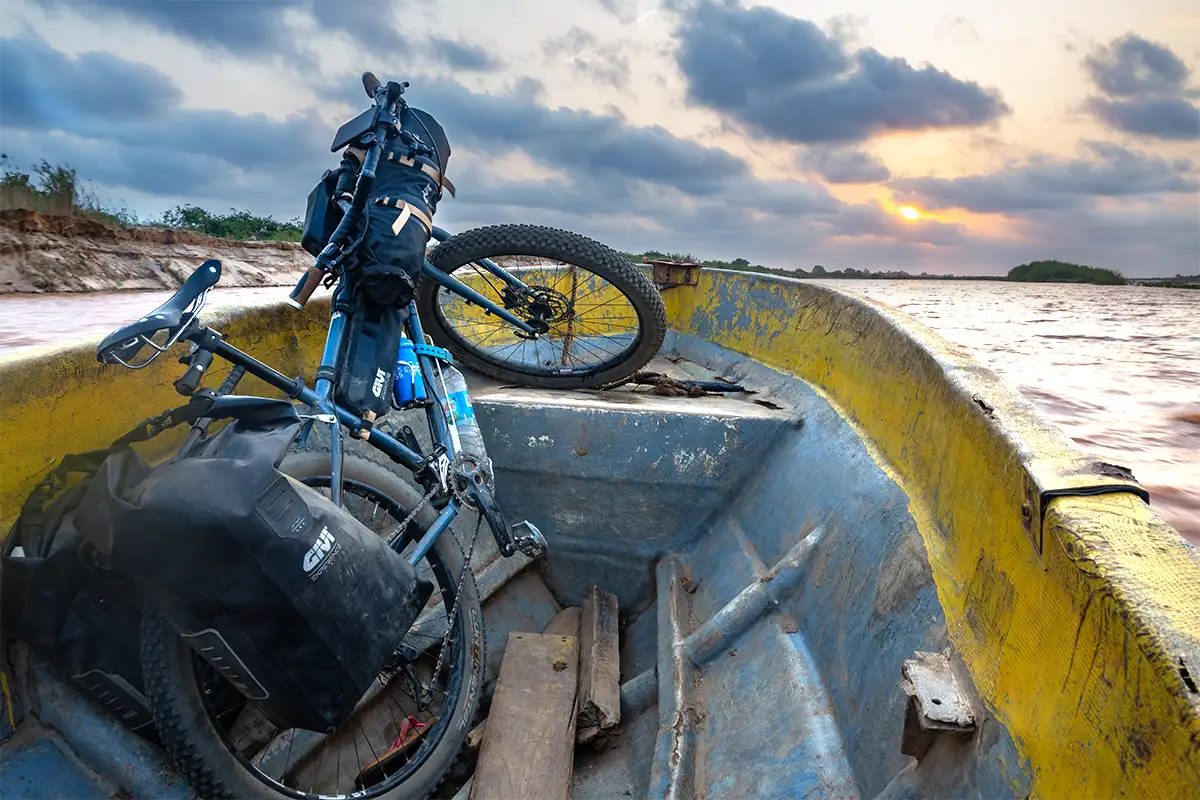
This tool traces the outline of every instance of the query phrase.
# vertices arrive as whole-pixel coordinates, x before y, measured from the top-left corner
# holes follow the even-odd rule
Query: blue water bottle
[[[422,371],[413,343],[407,336],[402,335],[397,360],[394,379],[394,398],[395,406],[401,409],[424,403],[426,399],[426,395]]]

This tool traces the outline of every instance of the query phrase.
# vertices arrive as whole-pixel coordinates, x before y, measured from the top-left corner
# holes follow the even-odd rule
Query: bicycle
[[[381,85],[367,72],[363,84],[375,102],[368,130],[353,137],[367,149],[363,165],[338,201],[344,215],[337,231],[289,297],[301,307],[320,283],[333,285],[332,315],[314,386],[287,376],[238,349],[198,320],[208,292],[220,279],[220,262],[205,261],[167,302],[140,319],[109,334],[97,348],[98,361],[142,369],[180,342],[191,342],[184,374],[174,383],[179,394],[211,403],[187,436],[176,457],[184,457],[206,438],[212,418],[231,416],[257,399],[232,395],[245,374],[252,375],[309,408],[304,437],[317,425],[329,427],[329,454],[302,450],[289,455],[280,469],[327,494],[330,501],[350,511],[435,582],[440,601],[427,607],[348,721],[332,734],[275,730],[213,665],[196,655],[160,614],[147,608],[142,627],[142,663],[148,698],[164,748],[201,794],[207,797],[424,797],[436,790],[456,761],[477,712],[484,665],[483,615],[469,562],[484,521],[503,556],[543,554],[547,542],[528,520],[510,527],[494,494],[489,466],[460,458],[458,430],[443,374],[454,359],[449,350],[427,341],[419,306],[441,325],[439,334],[472,366],[492,375],[513,375],[548,386],[579,385],[615,375],[611,357],[588,367],[561,363],[559,371],[539,359],[505,363],[496,352],[451,334],[438,292],[444,287],[505,322],[524,341],[533,341],[565,319],[555,280],[580,286],[579,270],[569,270],[552,282],[523,282],[534,263],[507,272],[488,257],[489,243],[516,242],[533,257],[568,244],[614,275],[645,277],[605,247],[573,234],[525,226],[486,228],[451,237],[438,230],[442,242],[426,260],[425,272],[438,286],[410,300],[403,330],[414,347],[425,397],[405,407],[424,408],[433,447],[425,453],[408,427],[395,436],[333,401],[333,389],[349,313],[339,301],[352,291],[350,277],[337,266],[353,244],[348,235],[362,214],[382,147],[397,131],[403,85]],[[363,457],[345,453],[343,430],[405,467],[425,493]],[[499,305],[450,274],[464,266],[500,278],[509,292]],[[465,507],[479,514],[466,554],[448,529]],[[660,346],[662,334],[640,329],[626,341],[626,358]],[[215,357],[234,365],[218,390],[199,388]],[[656,310],[636,282],[629,282],[655,324],[662,323],[661,300]],[[355,764],[341,764],[353,751]],[[576,325],[567,336],[581,338]]]

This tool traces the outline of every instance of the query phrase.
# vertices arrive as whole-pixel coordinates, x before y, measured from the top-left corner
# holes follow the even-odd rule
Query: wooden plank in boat
[[[514,632],[509,635],[470,793],[470,800],[510,800],[517,798],[560,800],[570,797],[575,739],[575,709],[577,682],[576,638],[572,636]]]
[[[561,610],[551,621],[545,630],[544,634],[554,634],[578,637],[580,622],[580,607],[569,607]]]
[[[577,740],[582,743],[595,739],[600,733],[617,725],[620,720],[620,667],[618,633],[618,606],[616,597],[594,586],[580,608],[579,642],[580,640]]]

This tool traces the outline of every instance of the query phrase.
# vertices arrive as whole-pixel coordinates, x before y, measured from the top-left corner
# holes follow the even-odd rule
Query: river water
[[[1152,506],[1189,539],[1200,545],[1200,291],[1151,288],[951,281],[842,281],[822,282],[862,294],[905,311],[950,340],[965,347],[1027,397],[1082,448],[1130,469],[1151,494]],[[170,292],[130,292],[106,294],[0,295],[0,355],[35,345],[98,337],[148,311],[170,296]],[[214,289],[207,306],[278,301],[286,295],[287,287]]]
[[[962,281],[863,281],[841,280],[822,283],[861,294],[905,311],[952,342],[969,348],[980,362],[996,371],[1086,451],[1097,454],[1107,461],[1129,467],[1151,495],[1151,506],[1191,541],[1200,545],[1200,291],[1130,286],[1114,287]]]

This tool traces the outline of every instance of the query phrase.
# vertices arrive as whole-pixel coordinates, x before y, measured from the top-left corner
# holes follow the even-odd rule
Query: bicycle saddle
[[[134,357],[154,334],[162,330],[174,330],[184,322],[183,316],[194,301],[219,281],[221,274],[221,261],[210,259],[203,262],[189,277],[170,299],[142,318],[114,331],[104,338],[97,349],[97,360],[103,363],[113,363],[118,360],[127,362]]]

